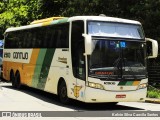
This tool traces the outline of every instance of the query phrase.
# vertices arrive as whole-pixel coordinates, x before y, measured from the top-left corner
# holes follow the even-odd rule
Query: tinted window
[[[76,22],[72,22],[72,26],[71,39],[71,47],[72,57],[72,61],[73,73],[75,77],[81,79],[81,80],[85,80],[85,58],[83,54],[85,52],[84,49],[84,37],[82,35],[84,32],[84,22],[82,21],[74,21]]]
[[[64,23],[66,24],[54,25],[50,26],[40,27],[29,29],[18,31],[17,31],[6,33],[5,38],[5,48],[68,48],[69,46],[69,23]]]

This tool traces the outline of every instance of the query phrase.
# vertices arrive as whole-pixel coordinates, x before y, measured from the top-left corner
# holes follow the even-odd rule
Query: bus
[[[143,101],[146,99],[148,79],[146,65],[147,58],[153,58],[157,57],[158,46],[157,41],[150,39],[146,39],[143,30],[141,23],[137,21],[111,17],[101,16],[74,16],[72,17],[54,17],[46,19],[34,21],[29,25],[18,27],[9,28],[5,31],[4,38],[5,39],[3,55],[3,78],[8,81],[11,81],[14,88],[18,89],[23,85],[38,89],[58,95],[60,101],[65,104],[69,102],[70,98],[87,103],[115,103],[120,102]],[[146,41],[150,42],[152,47],[151,55],[147,57],[147,51]]]

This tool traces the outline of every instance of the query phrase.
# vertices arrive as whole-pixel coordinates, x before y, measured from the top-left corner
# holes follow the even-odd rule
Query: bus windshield
[[[92,53],[89,57],[89,76],[92,77],[108,79],[116,79],[114,80],[123,79],[139,79],[146,78],[146,74],[145,51],[145,43],[138,42],[132,41],[122,41],[106,40],[94,39],[92,43],[93,52]]]
[[[144,39],[144,36],[143,31],[141,25],[132,24],[116,23],[111,22],[95,21],[88,21],[88,34],[94,36],[99,36],[114,37],[123,38],[140,39]]]

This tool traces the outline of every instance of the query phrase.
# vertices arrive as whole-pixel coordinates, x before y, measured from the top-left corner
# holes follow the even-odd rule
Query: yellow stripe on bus
[[[133,84],[133,86],[135,86],[139,85],[140,81],[134,81]]]
[[[24,74],[25,78],[24,76],[25,79],[25,83],[30,86],[32,85],[32,78],[34,74],[35,66],[36,68],[36,63],[40,49],[33,49],[31,57],[30,62],[29,64],[25,64],[25,65],[24,69],[25,67]]]
[[[40,49],[33,49],[30,61],[30,64],[36,64],[36,63]]]
[[[45,22],[41,25],[43,26],[47,26],[50,25],[52,21],[48,21],[50,22]]]

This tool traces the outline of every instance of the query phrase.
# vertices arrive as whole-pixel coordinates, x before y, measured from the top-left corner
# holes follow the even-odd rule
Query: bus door
[[[72,88],[74,96],[73,97],[78,100],[83,101],[84,101],[84,97],[85,83],[86,82],[85,79],[86,79],[85,74],[86,70],[85,72],[85,60],[84,51],[85,53],[84,46],[84,37],[82,35],[84,32],[84,21],[75,21],[73,22],[72,23],[71,41],[71,47],[72,63],[72,67],[74,79],[72,84],[73,84]]]

